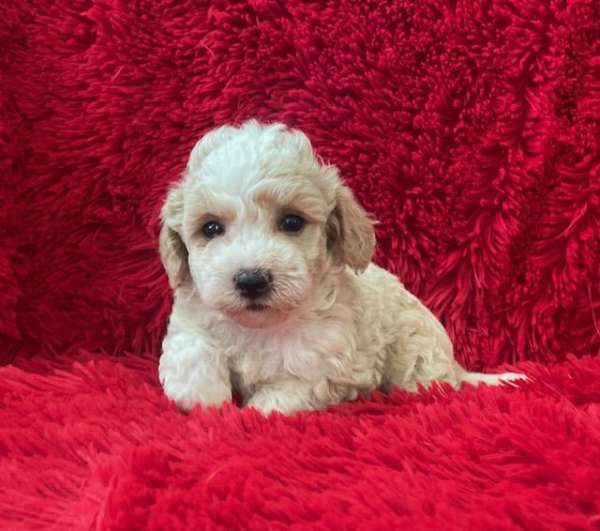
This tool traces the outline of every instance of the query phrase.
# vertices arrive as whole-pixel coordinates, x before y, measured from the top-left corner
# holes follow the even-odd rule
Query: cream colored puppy
[[[194,146],[183,179],[171,189],[162,210],[160,252],[175,298],[158,371],[166,395],[187,411],[197,404],[210,407],[232,399],[232,388],[239,391],[245,404],[266,413],[278,411],[288,414],[303,410],[318,410],[377,388],[388,390],[395,386],[413,391],[438,380],[458,387],[462,382],[495,384],[521,377],[516,374],[486,375],[467,372],[454,360],[452,345],[441,323],[392,275],[370,262],[375,247],[374,224],[341,181],[337,169],[318,161],[305,134],[279,124],[263,125],[251,120],[238,128],[225,126],[208,133]]]

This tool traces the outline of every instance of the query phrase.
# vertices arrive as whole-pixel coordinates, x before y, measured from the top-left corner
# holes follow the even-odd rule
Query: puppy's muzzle
[[[270,271],[259,269],[250,270],[246,269],[242,269],[235,274],[233,281],[236,290],[240,295],[241,297],[252,300],[265,296],[271,291],[273,279]]]

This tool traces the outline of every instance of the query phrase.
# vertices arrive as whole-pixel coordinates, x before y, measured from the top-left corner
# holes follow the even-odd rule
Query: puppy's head
[[[191,154],[183,180],[171,189],[163,207],[160,241],[161,256],[173,289],[192,282],[203,303],[245,326],[259,327],[285,320],[311,298],[327,274],[343,265],[362,272],[370,262],[375,243],[372,221],[341,182],[336,168],[321,164],[315,157],[308,138],[302,133],[278,124],[265,126],[251,120],[238,128],[226,126],[210,132],[197,143]]]

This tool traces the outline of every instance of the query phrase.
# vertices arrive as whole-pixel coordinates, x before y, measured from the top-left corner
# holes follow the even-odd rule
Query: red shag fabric
[[[123,530],[246,529],[368,529],[597,529],[600,525],[600,358],[571,359],[555,367],[525,362],[521,367],[537,380],[518,390],[469,387],[458,393],[442,387],[416,396],[402,392],[339,406],[328,412],[266,419],[255,412],[231,406],[185,416],[166,402],[155,380],[155,361],[132,357],[113,359],[81,355],[70,364],[32,363],[27,370],[10,366],[2,371],[0,385],[3,406],[0,451],[6,458],[0,468],[0,528],[13,531],[38,528]]]
[[[9,0],[3,4],[0,25],[0,339],[0,483],[0,529],[106,529],[295,528],[589,528],[600,527],[600,357],[600,139],[600,3],[594,0],[363,0],[227,0],[203,1]],[[338,165],[364,205],[379,218],[377,261],[397,274],[445,323],[456,345],[457,357],[472,370],[511,363],[535,379],[517,389],[436,389],[413,396],[401,392],[290,419],[265,419],[234,407],[182,415],[163,398],[156,380],[156,361],[171,299],[156,250],[156,219],[167,183],[179,176],[192,145],[210,127],[251,117],[284,121],[307,132],[322,157]]]

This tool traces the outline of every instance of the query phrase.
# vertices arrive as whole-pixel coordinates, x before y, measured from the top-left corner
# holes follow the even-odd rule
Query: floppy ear
[[[327,246],[337,263],[345,263],[356,271],[364,271],[370,263],[376,243],[373,221],[355,199],[350,189],[340,184],[336,193],[336,205],[327,222]]]
[[[190,278],[190,274],[188,264],[188,254],[187,249],[179,233],[181,229],[183,213],[183,192],[181,182],[170,190],[161,211],[162,224],[159,239],[159,249],[162,262],[169,279],[170,286],[174,289],[181,285]]]

